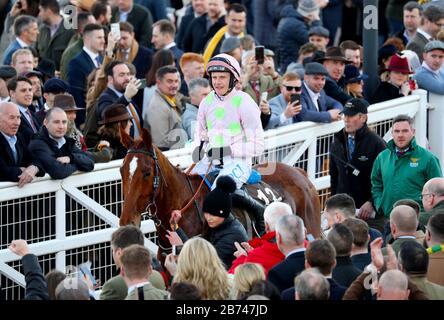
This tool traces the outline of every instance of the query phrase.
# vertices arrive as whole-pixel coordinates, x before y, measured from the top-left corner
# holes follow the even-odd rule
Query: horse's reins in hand
[[[180,209],[181,216],[189,207],[190,207],[192,203],[196,198],[199,193],[200,189],[202,188],[203,184],[209,173],[212,163],[210,162],[208,166],[207,170],[203,178],[196,191],[192,197],[182,209]],[[171,223],[171,227],[173,231],[176,231],[178,227],[177,223]],[[193,169],[196,164],[194,162],[186,172],[187,176],[192,169]]]

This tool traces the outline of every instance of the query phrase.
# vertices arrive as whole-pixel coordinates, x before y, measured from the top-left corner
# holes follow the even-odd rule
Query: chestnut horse
[[[124,203],[120,219],[120,225],[134,224],[140,225],[141,213],[147,211],[149,217],[153,219],[157,230],[159,249],[158,255],[161,259],[161,253],[170,250],[169,240],[165,237],[167,230],[171,230],[170,217],[172,210],[183,208],[195,194],[202,179],[199,175],[186,175],[177,167],[173,166],[157,147],[153,145],[151,135],[146,129],[142,129],[141,135],[142,139],[134,141],[125,133],[121,131],[122,143],[127,147],[128,151],[121,168]],[[308,232],[318,239],[320,235],[320,204],[317,191],[303,170],[280,163],[275,163],[275,173],[270,175],[263,175],[263,180],[273,188],[291,207],[304,221]],[[189,237],[201,234],[204,226],[203,214],[199,211],[202,207],[203,200],[210,190],[205,184],[200,190],[192,204],[182,215],[179,225]],[[255,169],[263,174],[267,164],[255,165]],[[239,213],[234,212],[237,217]]]

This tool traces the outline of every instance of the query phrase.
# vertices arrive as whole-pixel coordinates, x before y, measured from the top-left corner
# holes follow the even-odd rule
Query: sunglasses
[[[291,86],[283,85],[287,91],[291,91],[293,90],[297,91],[301,91],[302,87],[300,86]]]

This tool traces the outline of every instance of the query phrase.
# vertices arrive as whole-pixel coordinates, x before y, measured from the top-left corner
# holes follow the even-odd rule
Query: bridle
[[[149,218],[153,220],[156,226],[157,227],[162,226],[161,221],[157,215],[157,206],[155,201],[157,196],[160,184],[160,178],[159,173],[162,174],[159,166],[158,161],[157,155],[155,150],[153,147],[153,151],[144,150],[136,149],[128,149],[127,154],[138,154],[138,153],[146,155],[154,160],[155,174],[153,181],[153,191],[151,199],[147,199],[147,205],[145,209],[146,214]],[[154,212],[150,209],[153,208]]]

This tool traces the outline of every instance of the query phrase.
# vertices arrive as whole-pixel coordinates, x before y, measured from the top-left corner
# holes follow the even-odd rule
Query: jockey
[[[232,197],[235,206],[240,206],[254,215],[256,223],[256,229],[260,234],[264,231],[263,216],[264,207],[247,193],[242,187],[249,177],[252,169],[252,157],[261,155],[264,150],[264,142],[263,131],[260,119],[260,109],[253,99],[247,94],[242,91],[236,89],[236,84],[240,83],[240,67],[238,62],[232,57],[226,54],[219,54],[212,58],[207,65],[207,72],[209,76],[210,84],[213,90],[200,104],[197,119],[197,124],[195,136],[196,149],[192,156],[196,165],[191,173],[205,174],[211,161],[211,169],[219,171],[219,176],[229,175],[236,182],[237,188]],[[213,188],[217,185],[215,181]]]

